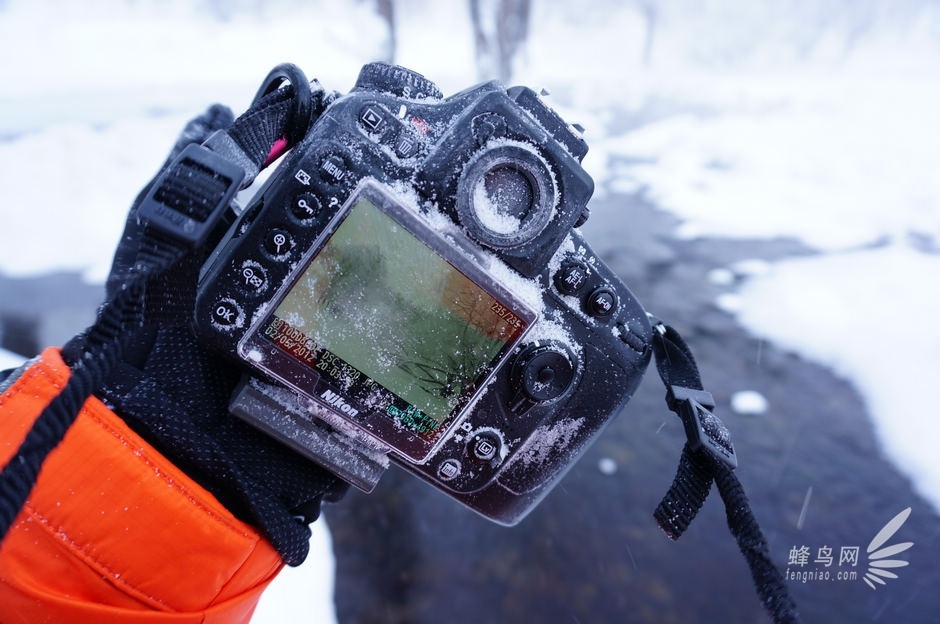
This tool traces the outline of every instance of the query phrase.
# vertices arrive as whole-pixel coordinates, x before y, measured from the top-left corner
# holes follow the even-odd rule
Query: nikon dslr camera
[[[486,517],[503,524],[515,524],[544,497],[634,393],[650,358],[648,317],[626,286],[595,256],[576,228],[586,219],[594,184],[580,164],[588,148],[581,135],[529,89],[488,82],[445,98],[433,83],[405,68],[370,63],[348,95],[336,96],[244,209],[207,262],[200,279],[195,316],[196,332],[208,343],[242,362],[250,374],[232,401],[232,412],[367,492],[392,461]]]

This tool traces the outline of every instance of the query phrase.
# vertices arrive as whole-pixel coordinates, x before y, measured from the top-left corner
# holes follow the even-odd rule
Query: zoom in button
[[[265,236],[263,245],[266,252],[273,257],[278,258],[285,256],[290,252],[294,245],[294,240],[290,233],[286,230],[279,228],[272,228]]]

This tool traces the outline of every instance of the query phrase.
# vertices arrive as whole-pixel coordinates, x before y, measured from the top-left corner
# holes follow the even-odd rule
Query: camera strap
[[[0,542],[5,537],[30,494],[46,457],[62,440],[89,396],[109,378],[125,351],[128,329],[144,324],[147,288],[200,247],[212,233],[237,191],[248,186],[265,166],[301,138],[330,101],[323,89],[312,90],[309,82],[298,67],[287,64],[276,67],[267,77],[248,110],[235,120],[230,129],[217,131],[202,144],[188,144],[163,170],[147,191],[137,209],[137,218],[143,226],[133,268],[121,285],[100,308],[94,324],[62,350],[72,372],[66,385],[39,415],[18,450],[0,473]]]
[[[782,576],[772,561],[766,540],[752,511],[742,486],[733,471],[737,464],[729,430],[713,412],[715,405],[712,395],[704,390],[696,363],[690,349],[675,329],[655,321],[652,345],[658,372],[666,388],[667,407],[681,418],[687,436],[673,483],[654,512],[654,518],[670,539],[675,540],[681,536],[702,507],[714,481],[725,506],[728,526],[749,566],[760,600],[777,623],[794,623],[799,621],[795,604],[788,592]]]

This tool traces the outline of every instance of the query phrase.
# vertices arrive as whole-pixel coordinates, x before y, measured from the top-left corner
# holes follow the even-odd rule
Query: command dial
[[[443,94],[435,84],[417,72],[399,66],[378,62],[374,62],[363,66],[357,79],[355,88],[365,90],[392,94],[398,97],[413,99],[429,98],[438,99],[443,98]]]

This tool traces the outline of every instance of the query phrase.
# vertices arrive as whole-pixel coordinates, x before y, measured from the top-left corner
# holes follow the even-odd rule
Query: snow
[[[754,335],[828,366],[852,382],[866,400],[883,450],[923,495],[940,508],[940,467],[932,447],[939,425],[914,389],[931,386],[940,367],[940,334],[932,325],[940,315],[937,276],[940,271],[940,115],[940,7],[935,2],[876,0],[848,3],[671,0],[657,4],[653,38],[637,5],[600,0],[584,11],[584,3],[534,2],[531,37],[512,82],[551,89],[547,101],[569,121],[583,124],[591,150],[584,162],[597,184],[597,193],[641,192],[681,219],[678,235],[798,240],[816,253],[807,257],[743,262],[712,272],[708,281],[724,290],[716,304],[736,315]],[[0,271],[9,276],[36,276],[63,269],[79,271],[93,283],[103,280],[130,200],[158,167],[182,122],[215,100],[243,110],[269,68],[288,59],[331,89],[348,90],[362,64],[379,56],[387,43],[384,28],[368,2],[284,1],[221,3],[7,0],[0,9],[0,167]],[[468,17],[449,3],[398,0],[398,61],[427,75],[448,94],[476,82]],[[273,623],[323,606],[323,622],[332,619],[330,594],[313,595],[313,589],[328,585],[333,561],[323,542],[305,565],[278,578],[254,621]]]
[[[871,83],[865,74],[830,80],[820,77],[799,88],[812,90],[808,100],[778,105],[773,109],[724,113],[705,119],[688,114],[659,121],[611,140],[611,152],[649,161],[630,166],[627,181],[647,187],[652,200],[687,219],[679,232],[686,237],[714,235],[759,238],[793,237],[821,250],[847,249],[886,237],[902,237],[913,231],[937,239],[940,229],[933,203],[940,194],[940,180],[934,168],[940,157],[940,144],[923,138],[940,135],[940,121],[934,113],[940,106],[940,89],[890,80]]]
[[[756,415],[762,414],[766,412],[768,408],[768,403],[765,397],[758,392],[750,390],[743,390],[733,394],[730,401],[731,408],[734,412],[739,414]]]
[[[618,466],[615,460],[611,458],[607,457],[602,457],[598,462],[598,470],[603,474],[607,476],[611,476],[615,474],[618,470]]]
[[[498,234],[511,234],[519,230],[521,223],[520,218],[501,212],[497,203],[492,201],[484,185],[481,181],[475,188],[473,194],[473,204],[476,215],[484,227]]]
[[[304,564],[294,568],[286,567],[263,594],[252,619],[252,623],[279,623],[297,620],[298,614],[303,614],[304,621],[331,624],[337,621],[333,606],[334,574],[335,562],[332,552],[332,544],[325,518],[321,518],[311,525],[312,533],[308,558]]]
[[[793,350],[827,366],[855,383],[873,414],[876,433],[887,455],[913,479],[916,486],[936,507],[940,502],[940,469],[932,443],[940,433],[940,424],[925,405],[922,393],[915,389],[935,386],[940,363],[940,334],[935,327],[940,315],[940,298],[937,287],[940,270],[940,255],[921,252],[902,240],[874,248],[782,261],[773,266],[766,276],[748,281],[742,288],[738,316],[745,326],[785,348]]]
[[[2,348],[0,348],[0,371],[19,367],[24,362],[25,358]]]

